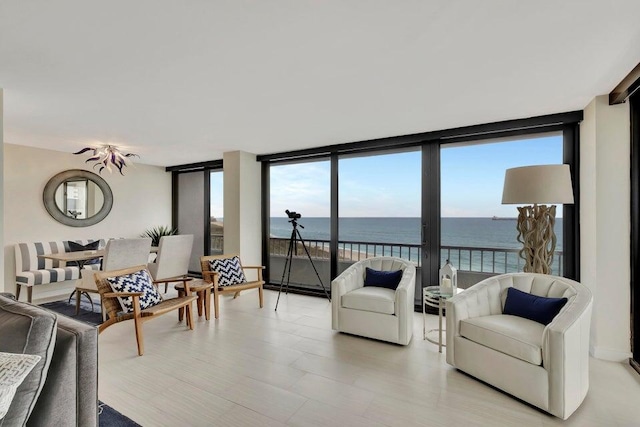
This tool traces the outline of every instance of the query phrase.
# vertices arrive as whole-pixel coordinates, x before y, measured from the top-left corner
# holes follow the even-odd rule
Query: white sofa
[[[409,343],[413,334],[413,320],[416,270],[413,264],[399,258],[389,257],[377,257],[360,261],[350,266],[331,283],[332,300],[332,328],[338,331],[395,343],[405,345]],[[396,290],[378,287],[364,287],[366,267],[380,271],[403,271],[402,278]]]
[[[592,304],[592,295],[588,288],[578,282],[557,276],[528,273],[515,273],[495,276],[484,280],[446,301],[447,339],[447,363],[559,418],[566,419],[579,407],[587,393],[589,385],[589,338]],[[525,318],[502,314],[508,287],[539,296],[560,298],[565,297],[569,300],[552,321],[546,326]]]

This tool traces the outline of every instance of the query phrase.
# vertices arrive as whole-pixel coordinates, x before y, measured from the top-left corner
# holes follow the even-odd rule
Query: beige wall
[[[630,357],[630,155],[630,128],[628,104],[608,106],[608,96],[604,95],[596,98],[586,107],[580,133],[581,140],[580,157],[581,208],[580,212],[581,232],[581,281],[592,290],[594,297],[591,337],[591,352],[594,357],[603,359],[621,361]]]
[[[254,154],[239,151],[223,153],[224,167],[224,253],[240,253],[243,264],[250,265],[261,265],[261,244],[262,240],[261,227],[261,167]]]
[[[138,237],[145,229],[159,225],[171,225],[171,173],[164,172],[164,168],[139,164],[126,168],[125,174],[103,172],[102,176],[111,187],[114,199],[113,208],[105,220],[90,227],[71,227],[58,223],[47,213],[42,200],[43,190],[49,179],[59,172],[70,169],[90,169],[85,162],[86,156],[77,156],[67,153],[8,144],[4,144],[4,192],[7,202],[4,207],[5,290],[15,291],[15,267],[14,244],[19,242],[118,237]],[[73,282],[37,286],[34,291],[34,301],[55,298],[72,290]]]

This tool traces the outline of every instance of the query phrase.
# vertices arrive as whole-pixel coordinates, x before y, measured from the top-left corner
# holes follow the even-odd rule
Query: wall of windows
[[[323,248],[311,254],[320,268],[324,284],[342,272],[349,265],[364,257],[383,255],[399,256],[416,263],[419,273],[417,288],[437,284],[437,271],[447,257],[457,259],[460,269],[483,272],[491,264],[491,274],[499,274],[506,263],[482,255],[451,255],[454,247],[500,247],[493,240],[472,234],[500,225],[506,230],[512,222],[513,228],[505,239],[512,245],[516,235],[515,221],[502,221],[499,217],[514,217],[515,207],[500,204],[505,169],[512,166],[548,163],[565,163],[570,165],[574,181],[576,204],[561,207],[556,232],[561,243],[558,272],[577,279],[579,252],[579,230],[575,216],[579,203],[579,186],[575,178],[578,172],[578,137],[576,129],[583,112],[570,113],[356,143],[258,157],[266,166],[270,178],[264,196],[270,205],[265,238],[269,242],[268,253],[264,254],[270,282],[277,286],[282,276],[282,265],[273,261],[286,255],[286,251],[273,245],[274,237],[287,240],[287,221],[280,209],[300,210],[303,215],[300,224],[309,224],[309,230],[301,230],[310,248]],[[295,282],[312,286],[313,276],[308,268],[292,264],[292,277],[297,274]],[[457,224],[452,218],[483,218],[484,223],[476,227]],[[495,212],[483,204],[488,198],[496,207]],[[465,212],[457,204],[459,200],[466,200]],[[285,175],[297,184],[280,181]],[[314,208],[306,207],[307,201],[312,201]],[[485,184],[490,176],[493,184]],[[417,303],[421,292],[416,292]],[[279,236],[273,234],[278,227]]]

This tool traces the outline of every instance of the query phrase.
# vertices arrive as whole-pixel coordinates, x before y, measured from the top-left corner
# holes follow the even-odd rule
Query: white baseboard
[[[613,349],[604,348],[600,347],[590,346],[590,355],[597,359],[609,361],[619,362],[623,362],[628,361],[628,359],[632,357],[632,353]]]

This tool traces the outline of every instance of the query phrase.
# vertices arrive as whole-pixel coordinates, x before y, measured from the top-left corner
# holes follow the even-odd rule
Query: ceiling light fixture
[[[98,148],[92,147],[86,147],[77,152],[73,153],[75,155],[79,155],[87,152],[92,151],[91,157],[85,161],[85,163],[92,162],[96,162],[93,166],[94,170],[97,166],[101,166],[98,171],[100,173],[106,168],[111,174],[112,170],[112,165],[117,168],[121,175],[123,175],[123,168],[129,164],[131,157],[140,157],[136,154],[132,153],[122,153],[118,147],[111,145],[104,145]]]

